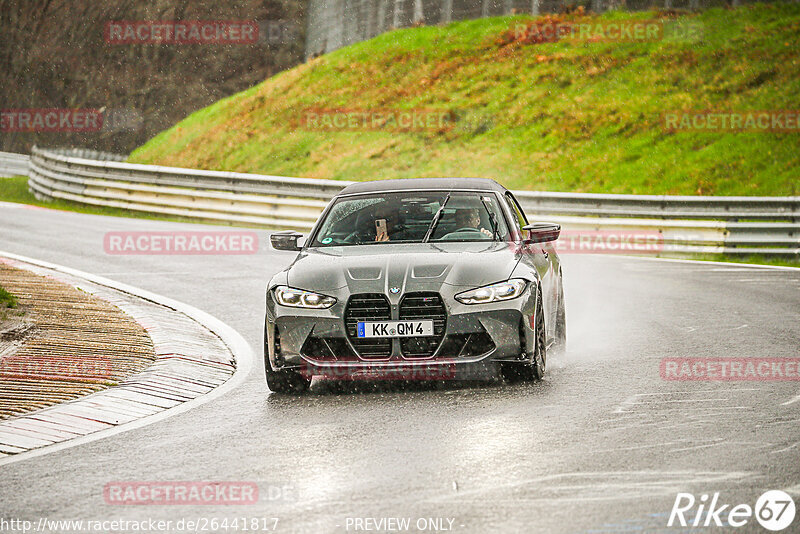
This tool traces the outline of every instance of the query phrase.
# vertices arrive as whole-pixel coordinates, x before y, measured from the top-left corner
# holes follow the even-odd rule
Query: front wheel
[[[555,341],[553,347],[552,346],[554,353],[559,357],[566,355],[566,323],[565,304],[563,284],[563,279],[560,272],[559,274],[559,279],[557,305],[556,323],[555,328]]]
[[[546,332],[545,317],[543,307],[543,303],[540,290],[537,300],[536,321],[536,345],[534,351],[534,355],[532,359],[532,377],[537,380],[543,379],[545,373],[546,363]]]
[[[541,380],[544,376],[546,367],[546,333],[545,320],[541,292],[542,291],[538,291],[535,315],[535,342],[534,353],[530,360],[517,363],[510,363],[504,364],[502,371],[505,378],[511,382]]]
[[[299,372],[290,370],[275,371],[271,369],[267,361],[266,378],[268,388],[273,392],[285,394],[300,394],[305,392],[309,389],[311,382],[311,378],[305,376]]]

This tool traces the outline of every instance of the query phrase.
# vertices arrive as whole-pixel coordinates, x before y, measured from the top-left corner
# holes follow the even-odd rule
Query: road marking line
[[[684,399],[670,400],[666,399],[660,400],[642,400],[641,397],[665,397],[669,396],[705,393],[719,393],[723,392],[727,394],[733,392],[735,393],[753,391],[760,391],[764,388],[735,388],[731,389],[717,389],[686,391],[680,391],[653,393],[641,393],[632,395],[622,401],[612,413],[615,414],[625,414],[634,413],[630,408],[639,405],[677,403],[692,403],[705,402],[728,401],[732,399],[726,398],[718,398]],[[689,408],[690,410],[703,409],[746,409],[746,407],[716,406],[708,406],[699,408]]]
[[[642,261],[651,261],[667,263],[676,263],[693,264],[699,266],[704,265],[709,267],[705,269],[701,269],[701,271],[730,271],[736,269],[742,270],[749,269],[753,270],[757,269],[791,271],[800,272],[800,268],[796,267],[767,265],[753,264],[747,264],[724,262],[697,260],[676,259],[664,258],[654,258],[646,257],[626,258]]]
[[[772,425],[787,424],[791,424],[800,423],[800,419],[789,419],[787,420],[779,420],[763,422],[760,426]]]
[[[457,498],[461,504],[471,496],[477,496],[490,491],[511,490],[533,484],[544,484],[552,491],[571,490],[571,497],[560,495],[548,496],[532,499],[532,502],[549,501],[598,501],[641,498],[641,494],[645,491],[653,492],[657,495],[674,493],[689,485],[706,484],[750,477],[754,474],[747,472],[664,471],[603,471],[599,472],[572,472],[543,476],[501,484],[462,490],[455,494],[442,494],[425,500],[439,502]],[[597,495],[580,496],[575,494],[577,489],[595,491]]]
[[[644,445],[628,447],[624,447],[605,449],[592,449],[593,454],[599,453],[612,452],[625,451],[645,449],[671,445],[678,443],[670,441],[670,442],[657,443],[648,445]]]
[[[727,401],[731,399],[725,398],[702,398],[700,399],[694,399],[672,400],[663,400],[641,401],[636,402],[631,404],[653,404],[676,403],[690,403],[697,402],[720,401]]]
[[[775,454],[787,451],[796,447],[800,445],[800,441],[795,443],[787,447],[774,451],[770,453]]]
[[[725,440],[721,438],[716,441],[717,442],[712,443],[683,448],[675,449],[668,451],[672,453],[678,452],[682,452],[686,451],[712,447],[723,444]]]
[[[793,398],[781,404],[783,406],[791,405],[792,404],[796,402],[800,401],[800,393]]]
[[[154,275],[158,276],[169,275],[193,275],[197,273],[185,271],[187,272],[175,271],[163,271],[159,272],[151,271],[123,271],[121,272],[99,272],[98,275],[101,276],[114,276],[143,275]]]
[[[725,393],[747,391],[759,391],[764,388],[735,388],[727,389],[717,388],[719,389],[697,390],[686,391],[685,390],[669,392],[649,393],[641,393],[632,395],[632,397],[641,396],[655,396],[674,395],[691,393],[689,394],[704,393],[719,393],[724,391]]]

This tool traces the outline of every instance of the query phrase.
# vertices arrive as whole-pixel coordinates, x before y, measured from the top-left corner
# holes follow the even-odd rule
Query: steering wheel
[[[373,241],[375,236],[370,236],[368,232],[356,230],[351,233],[342,240],[342,243],[349,244],[360,244],[367,241]]]
[[[443,240],[456,239],[463,237],[469,238],[474,237],[480,236],[483,238],[488,239],[489,237],[479,229],[472,227],[463,227],[465,228],[460,228],[449,233],[442,237]]]

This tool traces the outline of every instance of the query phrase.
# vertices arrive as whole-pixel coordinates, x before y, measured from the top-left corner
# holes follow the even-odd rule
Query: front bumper
[[[326,293],[337,298],[337,303],[329,309],[317,310],[286,307],[276,304],[271,290],[267,292],[267,309],[265,325],[265,363],[274,370],[293,369],[314,376],[319,375],[345,379],[355,377],[397,379],[469,379],[495,375],[498,362],[525,360],[533,351],[535,341],[534,325],[537,285],[531,282],[523,295],[510,301],[475,305],[465,305],[455,300],[454,295],[471,288],[443,285],[437,293],[444,310],[444,320],[438,336],[427,345],[428,351],[414,351],[413,341],[392,340],[383,344],[384,352],[368,354],[358,339],[354,339],[352,328],[348,332],[347,307],[351,295],[344,288],[342,294]],[[404,297],[415,295],[410,292],[405,295],[383,295],[388,304],[386,320],[399,320]]]

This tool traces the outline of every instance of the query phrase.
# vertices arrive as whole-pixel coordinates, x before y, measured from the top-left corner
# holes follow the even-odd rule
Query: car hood
[[[293,287],[321,292],[338,290],[348,286],[352,292],[375,291],[385,292],[392,288],[397,288],[403,293],[411,291],[435,291],[444,284],[465,287],[476,287],[508,279],[520,259],[513,243],[503,242],[471,242],[465,243],[383,244],[316,248],[307,249],[300,253],[287,272],[287,283]]]

